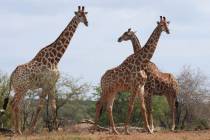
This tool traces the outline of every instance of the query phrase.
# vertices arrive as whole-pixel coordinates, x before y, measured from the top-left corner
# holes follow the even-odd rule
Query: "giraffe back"
[[[16,91],[26,91],[30,89],[31,90],[39,88],[48,88],[45,86],[49,86],[54,85],[57,80],[59,76],[59,73],[57,67],[53,68],[47,68],[49,67],[45,65],[41,65],[39,62],[35,61],[31,61],[27,63],[17,66],[17,68],[15,69],[11,78],[12,86]]]

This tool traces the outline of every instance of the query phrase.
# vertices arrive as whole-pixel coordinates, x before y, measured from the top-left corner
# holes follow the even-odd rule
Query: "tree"
[[[63,73],[59,79],[56,85],[55,95],[56,97],[56,117],[58,120],[62,120],[63,114],[67,113],[65,112],[63,112],[62,109],[65,105],[67,105],[67,107],[70,102],[74,102],[76,99],[79,103],[79,100],[83,100],[86,96],[86,94],[89,92],[91,85],[85,82],[84,83],[80,83],[80,79],[76,79],[70,76],[65,74],[65,76]],[[46,125],[49,129],[49,130],[53,129],[51,127],[52,125],[50,124],[51,122],[49,110],[49,105],[48,100],[47,98],[46,105],[46,110],[44,116],[44,118]],[[74,105],[75,106],[76,102]]]
[[[86,95],[89,91],[91,86],[87,83],[80,83],[80,79],[76,79],[68,75],[63,75],[58,81],[56,87],[56,93],[55,93],[57,101],[57,106],[56,113],[58,113],[59,109],[65,105],[68,101],[73,100],[78,100],[78,99],[82,100]]]
[[[206,128],[208,127],[208,123],[207,121],[210,116],[209,112],[210,110],[209,106],[207,109],[207,103],[209,95],[209,90],[207,87],[208,81],[208,77],[206,76],[198,69],[197,70],[193,69],[189,66],[185,66],[181,72],[178,77],[178,81],[180,86],[180,93],[178,97],[179,105],[178,111],[177,114],[177,122],[178,126],[182,129],[186,128],[186,126],[189,128],[205,127]]]

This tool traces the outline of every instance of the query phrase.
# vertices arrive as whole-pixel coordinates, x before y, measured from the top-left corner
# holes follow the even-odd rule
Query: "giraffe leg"
[[[176,126],[175,121],[176,117],[176,113],[175,100],[172,105],[172,110],[171,108],[172,112],[172,125],[171,130],[174,131]]]
[[[53,129],[57,130],[58,127],[57,120],[56,105],[55,93],[53,89],[49,94],[50,103],[52,112],[53,117],[52,115],[53,121]]]
[[[167,100],[170,108],[171,119],[172,125],[171,126],[171,130],[174,131],[175,127],[175,121],[176,111],[175,102],[175,98],[171,96],[167,96]]]
[[[130,121],[131,114],[133,110],[135,97],[136,97],[136,94],[132,94],[129,101],[128,111],[128,115],[127,115],[125,123],[125,132],[128,136],[130,133],[128,129],[128,125]]]
[[[119,134],[116,129],[113,118],[112,109],[113,107],[114,97],[112,98],[109,100],[108,99],[107,106],[107,111],[110,124],[112,128],[113,133],[117,135]]]
[[[149,125],[147,115],[146,106],[145,108],[144,94],[144,86],[142,86],[139,90],[138,92],[137,90],[139,98],[141,102],[141,111],[144,119],[144,123],[145,127],[149,133],[153,133],[150,128]]]
[[[98,122],[102,113],[103,105],[101,101],[102,99],[103,101],[102,97],[101,95],[101,97],[96,103],[96,109],[95,120],[94,125],[91,129],[91,133],[95,133],[93,132],[96,131],[98,127],[97,124],[98,126]]]
[[[20,134],[18,135],[22,135],[21,129],[19,124],[20,116],[20,103],[23,97],[24,93],[23,94],[21,93],[17,93],[16,91],[16,93],[11,104],[12,108],[12,114],[13,124],[15,128],[15,133]]]
[[[100,98],[98,102],[97,100],[96,106],[96,110],[95,123],[95,127],[98,123],[99,119],[102,112],[103,107],[102,109],[103,106],[101,102],[101,100]]]
[[[37,108],[36,112],[32,120],[32,122],[29,130],[29,134],[30,134],[34,131],[36,123],[39,117],[41,111],[45,103],[45,98],[47,94],[44,92],[42,92],[40,96],[39,102]]]
[[[153,118],[152,111],[152,96],[148,93],[146,93],[145,101],[146,105],[147,114],[148,118],[148,122],[150,126],[152,133],[154,130]]]

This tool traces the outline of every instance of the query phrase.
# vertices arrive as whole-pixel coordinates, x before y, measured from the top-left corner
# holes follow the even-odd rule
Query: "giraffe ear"
[[[88,12],[84,12],[85,15],[89,13]]]
[[[129,33],[131,30],[131,28],[129,28],[128,31]]]
[[[170,21],[167,21],[167,24],[170,24]]]
[[[77,11],[74,12],[76,16],[78,13]]]
[[[157,22],[158,26],[160,23],[158,20]]]

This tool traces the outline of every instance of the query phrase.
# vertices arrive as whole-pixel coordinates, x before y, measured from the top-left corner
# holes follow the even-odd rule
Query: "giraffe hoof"
[[[26,135],[31,135],[35,133],[34,129],[29,129],[26,133]]]
[[[119,132],[117,130],[113,130],[113,134],[115,135],[119,135]]]
[[[0,113],[5,113],[5,110],[4,109],[0,109]]]
[[[127,135],[131,135],[132,134],[128,131],[125,131],[126,136]]]
[[[14,133],[17,135],[22,135],[22,132],[19,130]]]
[[[154,131],[151,130],[147,133],[151,134],[154,134]]]
[[[153,134],[154,134],[154,131],[149,128],[147,128],[148,133]]]
[[[171,128],[171,131],[175,131],[175,128]]]
[[[152,133],[154,133],[154,127],[152,127],[151,130]]]

